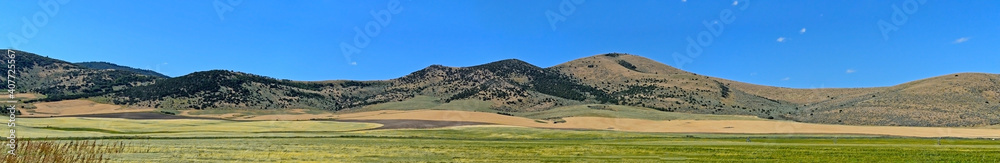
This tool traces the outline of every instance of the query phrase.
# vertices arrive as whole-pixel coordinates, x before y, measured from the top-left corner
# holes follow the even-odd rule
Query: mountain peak
[[[493,66],[502,66],[521,67],[538,67],[527,62],[517,59],[503,59],[505,60],[496,61],[485,64],[475,66],[471,66],[474,67]]]
[[[670,66],[641,56],[622,53],[608,53],[606,54],[600,54],[577,59],[554,66],[549,68],[558,70],[564,73],[581,75],[590,74],[595,75],[602,78],[635,73],[659,75],[676,74],[691,74],[691,73]]]
[[[509,75],[512,74],[535,74],[540,73],[544,70],[542,68],[520,60],[516,59],[507,59],[480,65],[469,67],[465,67],[473,70],[485,70],[501,74]]]
[[[609,53],[603,54],[603,56],[612,57],[616,57],[626,55],[631,55],[627,53],[622,53],[612,52],[614,53]]]
[[[229,70],[225,70],[215,69],[216,70],[200,71],[196,72],[185,75],[181,77],[196,78],[209,78],[226,77],[241,76],[245,76],[264,77],[258,75],[241,72]]]

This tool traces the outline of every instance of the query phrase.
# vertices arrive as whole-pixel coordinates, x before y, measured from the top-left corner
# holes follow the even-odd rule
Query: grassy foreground
[[[628,139],[606,140],[463,140],[399,138],[259,138],[253,139],[132,140],[150,150],[142,153],[127,153],[108,155],[110,159],[128,162],[162,161],[179,161],[183,162],[208,161],[269,162],[273,161],[356,162],[434,162],[447,161],[470,162],[570,162],[591,161],[634,162],[689,161],[792,162],[880,162],[884,161],[903,162],[1000,162],[1000,148],[960,145],[919,145],[919,141],[913,140],[913,144],[874,145],[870,144],[851,144],[751,143],[712,139]],[[863,139],[852,143],[864,143]]]
[[[721,134],[670,134],[605,131],[576,131],[494,126],[484,127],[459,127],[440,129],[374,130],[364,131],[331,131],[322,133],[318,136],[232,137],[207,137],[136,139],[104,139],[95,144],[128,144],[118,152],[102,154],[104,160],[111,162],[513,162],[699,162],[739,161],[744,162],[981,162],[1000,162],[1000,141],[981,139],[942,139],[939,146],[937,139],[915,138],[898,138],[863,136],[811,135],[743,135]],[[74,143],[82,140],[32,140],[59,143]]]

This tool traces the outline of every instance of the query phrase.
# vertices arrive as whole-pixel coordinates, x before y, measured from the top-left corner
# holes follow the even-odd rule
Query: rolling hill
[[[53,59],[31,59],[17,63],[32,67],[24,72],[37,83],[69,83],[88,87],[56,87],[33,84],[37,88],[24,90],[48,95],[96,92],[88,95],[107,97],[117,104],[173,109],[293,109],[298,108],[346,111],[373,109],[419,109],[424,106],[439,106],[457,103],[475,103],[477,108],[461,108],[468,110],[490,111],[510,115],[534,115],[551,112],[553,108],[605,108],[616,105],[637,107],[664,112],[755,116],[761,118],[832,124],[897,126],[983,126],[1000,124],[1000,74],[964,73],[930,78],[889,87],[863,88],[803,89],[782,88],[745,83],[691,73],[640,56],[617,53],[610,53],[581,58],[547,68],[543,68],[515,59],[503,60],[470,67],[453,67],[433,65],[396,79],[375,81],[357,81],[343,80],[312,82],[282,80],[246,73],[223,70],[204,71],[173,78],[164,78],[111,69],[89,69]],[[112,83],[113,87],[95,90],[93,86],[101,82]],[[91,76],[101,76],[112,81],[91,79]],[[81,73],[88,77],[76,77]],[[120,78],[112,74],[123,74]],[[418,103],[429,105],[409,105]]]
[[[15,66],[17,76],[14,80],[16,84],[18,92],[25,93],[29,92],[43,94],[48,96],[47,100],[57,100],[101,95],[113,92],[127,89],[132,87],[152,84],[157,80],[164,78],[145,75],[134,72],[111,69],[93,69],[84,67],[64,61],[50,58],[23,51],[13,50],[16,55],[14,67]],[[5,82],[9,79],[3,78],[2,80]]]
[[[699,75],[673,68],[664,64],[634,55],[608,54],[583,58],[552,67],[611,93],[634,91],[630,87],[654,85],[656,89],[645,94],[619,93],[623,105],[657,108],[667,108],[664,110],[694,113],[752,115],[764,118],[785,119],[803,122],[834,124],[863,125],[916,126],[982,126],[1000,124],[1000,106],[995,102],[1000,100],[1000,75],[979,73],[959,73],[910,82],[890,87],[859,88],[809,89],[793,89],[758,85]],[[677,90],[667,91],[663,88],[680,88]],[[675,101],[673,105],[668,102]]]
[[[134,72],[148,76],[163,78],[170,78],[170,77],[154,71],[150,70],[133,68],[131,67],[123,66],[107,62],[79,62],[74,64],[84,67],[94,69],[110,69]]]

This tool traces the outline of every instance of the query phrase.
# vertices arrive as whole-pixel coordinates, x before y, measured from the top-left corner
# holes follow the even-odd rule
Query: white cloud
[[[776,41],[779,42],[784,42],[786,38],[782,37],[779,37],[779,39],[778,37]]]
[[[787,81],[791,79],[790,77],[786,77],[780,80],[784,81]]]
[[[802,28],[800,31],[800,34],[804,34],[806,32],[806,28]]]
[[[357,62],[351,62],[350,65],[357,65]]]
[[[738,5],[738,1],[736,1],[734,0],[732,4],[733,6],[737,6]]]
[[[688,0],[681,0],[682,2],[686,2]]]
[[[964,37],[956,39],[953,43],[956,44],[965,42],[969,40],[971,38],[967,37]]]
[[[848,69],[847,68],[846,73],[849,74],[856,72],[856,70],[852,69]]]

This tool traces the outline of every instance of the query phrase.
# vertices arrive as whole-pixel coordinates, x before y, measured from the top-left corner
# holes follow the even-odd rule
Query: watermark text
[[[15,99],[16,87],[16,81],[15,83],[16,75],[16,68],[15,64],[16,52],[12,50],[8,49],[6,52],[9,59],[7,62],[8,63],[7,78],[7,85],[9,97],[12,101]],[[9,149],[7,153],[11,155],[16,155],[15,153],[17,148],[16,143],[16,132],[15,127],[16,125],[15,120],[17,111],[13,103],[6,108],[9,115],[8,126],[10,130],[8,138],[8,145]]]
[[[363,28],[357,26],[353,28],[355,35],[353,39],[353,44],[346,42],[341,42],[340,45],[341,51],[348,63],[355,66],[358,63],[352,60],[351,56],[358,54],[371,43],[371,40],[379,35],[382,29],[391,23],[393,15],[400,13],[404,8],[400,6],[399,0],[390,0],[387,4],[385,9],[379,10],[370,10],[369,13],[374,19],[366,23]]]
[[[713,42],[715,38],[720,36],[724,31],[727,24],[733,23],[736,19],[736,17],[733,10],[729,9],[722,9],[719,14],[719,18],[710,22],[706,20],[701,22],[707,30],[702,31],[694,38],[690,37],[690,36],[685,39],[688,43],[685,49],[686,54],[675,52],[672,55],[677,68],[682,68],[685,64],[693,62],[695,58],[699,57],[704,50],[704,48],[710,46]],[[733,5],[740,11],[746,10],[750,5],[750,0],[740,0],[734,1]]]

